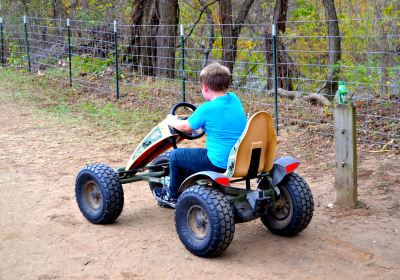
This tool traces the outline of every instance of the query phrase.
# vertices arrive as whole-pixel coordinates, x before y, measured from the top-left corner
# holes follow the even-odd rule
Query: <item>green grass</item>
[[[0,68],[0,100],[9,98],[33,107],[38,114],[56,119],[65,123],[84,124],[116,134],[124,134],[133,133],[138,138],[143,136],[165,116],[146,108],[136,109],[129,109],[124,107],[118,102],[113,100],[111,101],[101,97],[97,98],[94,94],[85,94],[73,88],[66,87],[66,85],[57,83],[49,73],[40,77],[34,74],[25,74],[18,70]]]

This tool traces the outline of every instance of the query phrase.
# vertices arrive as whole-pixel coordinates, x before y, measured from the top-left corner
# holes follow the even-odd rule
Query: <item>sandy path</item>
[[[88,223],[79,212],[74,195],[74,177],[85,163],[104,162],[114,166],[124,164],[128,156],[126,151],[115,137],[93,129],[89,130],[80,125],[59,124],[53,119],[37,116],[28,105],[3,99],[0,103],[0,279],[336,279],[400,279],[400,245],[399,186],[398,173],[393,175],[397,161],[386,163],[388,190],[376,188],[376,156],[381,163],[385,155],[361,156],[364,166],[360,173],[360,198],[372,207],[348,211],[337,208],[331,209],[324,206],[334,201],[333,174],[325,173],[318,165],[302,167],[301,171],[313,190],[316,207],[313,220],[307,229],[294,238],[285,238],[273,235],[258,221],[237,225],[234,241],[221,258],[204,259],[193,256],[181,244],[174,228],[173,211],[157,207],[145,183],[130,184],[125,187],[125,205],[122,214],[115,224],[104,226],[98,226]]]

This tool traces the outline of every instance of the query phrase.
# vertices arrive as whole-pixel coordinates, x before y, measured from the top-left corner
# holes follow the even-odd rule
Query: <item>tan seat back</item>
[[[272,117],[266,112],[261,112],[254,114],[248,121],[246,127],[242,135],[232,149],[228,161],[228,166],[224,176],[229,177],[246,177],[250,167],[252,154],[256,149],[260,154],[258,165],[257,174],[270,171],[272,169],[274,160],[276,153],[276,148],[277,144]]]

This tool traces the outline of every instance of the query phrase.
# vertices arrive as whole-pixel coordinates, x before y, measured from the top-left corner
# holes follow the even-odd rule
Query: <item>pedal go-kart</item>
[[[258,112],[249,119],[244,132],[232,149],[229,157],[227,170],[224,174],[207,171],[197,173],[187,178],[179,188],[180,195],[176,205],[175,214],[176,230],[181,241],[190,252],[200,257],[210,257],[219,255],[225,251],[232,241],[235,230],[235,224],[250,221],[258,218],[272,233],[284,236],[292,236],[306,228],[312,219],[314,203],[311,191],[304,179],[293,171],[300,165],[297,160],[288,156],[275,159],[276,141],[272,118],[267,112]],[[75,189],[77,202],[81,212],[90,222],[97,224],[105,224],[113,222],[122,212],[124,201],[123,184],[146,180],[152,190],[169,184],[169,149],[176,148],[177,143],[185,139],[195,139],[203,136],[204,131],[194,131],[188,134],[176,130],[168,126],[165,118],[151,131],[137,147],[126,166],[115,170],[104,164],[91,164],[83,168],[77,176]],[[179,103],[172,109],[171,114],[176,115],[179,110],[194,111],[196,107],[188,103]]]

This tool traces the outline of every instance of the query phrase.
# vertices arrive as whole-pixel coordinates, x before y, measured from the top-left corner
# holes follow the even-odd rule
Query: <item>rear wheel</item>
[[[155,159],[152,161],[151,165],[158,165],[169,164],[170,157],[171,153],[170,151],[163,153]],[[162,188],[163,186],[161,183],[149,182],[149,186],[151,191],[152,191],[156,188]],[[157,166],[159,167],[149,168],[150,173],[151,172],[156,172],[164,170],[162,166]]]
[[[87,220],[96,224],[105,224],[113,222],[122,212],[124,201],[123,189],[118,176],[112,168],[103,164],[92,164],[83,168],[79,173],[76,179],[75,192],[78,205],[80,210]]]
[[[278,186],[281,195],[277,199],[275,209],[266,215],[261,217],[261,220],[266,227],[273,233],[284,236],[291,236],[297,234],[307,227],[311,220],[312,219],[314,206],[312,194],[308,185],[302,177],[295,173],[292,173],[287,175],[284,179]]]
[[[198,256],[205,257],[212,257],[222,254],[230,244],[233,238],[235,229],[234,216],[231,206],[224,195],[220,191],[203,186],[196,185],[191,187],[182,193],[177,203],[175,214],[176,229],[181,241],[190,252]]]

